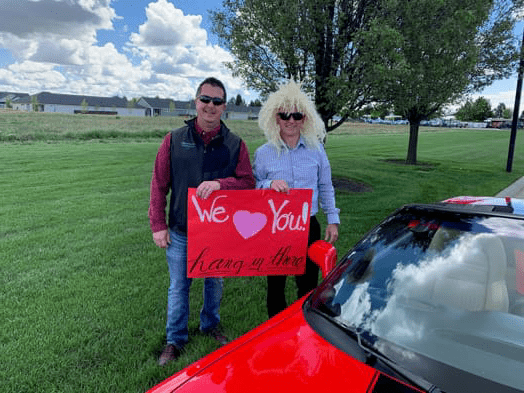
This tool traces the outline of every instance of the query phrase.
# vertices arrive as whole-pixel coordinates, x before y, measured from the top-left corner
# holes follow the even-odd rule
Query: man
[[[221,117],[226,107],[226,92],[222,82],[214,78],[207,78],[198,87],[195,101],[197,117],[186,122],[185,126],[171,132],[165,137],[159,149],[155,162],[151,184],[149,214],[154,243],[159,247],[165,248],[170,278],[170,285],[168,291],[167,320],[166,326],[167,344],[158,361],[159,365],[164,365],[179,357],[184,346],[188,341],[189,291],[192,280],[187,277],[187,200],[188,188],[196,188],[196,196],[207,199],[213,191],[224,189],[253,189],[255,184],[247,147],[242,139],[232,133],[221,121]],[[218,329],[220,318],[219,311],[222,294],[223,278],[204,278],[204,304],[200,314],[200,330],[216,339],[222,345],[228,342]],[[169,208],[169,228],[166,222],[166,196],[171,192]]]
[[[261,146],[255,151],[254,172],[258,188],[269,188],[279,192],[288,192],[290,188],[305,188],[313,190],[308,245],[321,238],[321,227],[315,216],[319,208],[319,202],[326,216],[327,222],[324,239],[332,243],[338,239],[338,229],[340,221],[339,210],[336,206],[329,161],[321,142],[325,136],[324,124],[311,99],[300,88],[300,84],[290,81],[269,96],[259,112],[259,126],[263,130],[268,142]],[[286,276],[267,276],[267,310],[270,318],[287,307],[285,292]],[[307,257],[305,274],[295,277],[298,297],[302,297],[317,286],[319,268]]]

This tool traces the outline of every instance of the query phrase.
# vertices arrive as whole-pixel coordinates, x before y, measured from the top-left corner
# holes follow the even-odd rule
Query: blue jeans
[[[187,278],[187,237],[170,230],[171,243],[166,250],[166,256],[169,270],[170,280],[170,285],[168,291],[167,314],[166,332],[167,336],[167,343],[175,345],[181,349],[188,341],[189,299],[189,293],[192,279]],[[220,320],[219,309],[222,296],[223,284],[223,278],[205,278],[203,295],[204,299],[203,307],[200,313],[200,330],[206,332],[216,327]]]

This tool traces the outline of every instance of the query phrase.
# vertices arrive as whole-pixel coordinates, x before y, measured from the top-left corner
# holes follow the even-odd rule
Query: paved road
[[[524,199],[524,177],[522,177],[509,186],[494,196],[498,197],[510,197]]]

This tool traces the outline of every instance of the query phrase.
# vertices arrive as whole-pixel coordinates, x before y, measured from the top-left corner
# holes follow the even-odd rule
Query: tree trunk
[[[420,121],[415,122],[410,122],[410,128],[409,143],[407,156],[406,160],[406,164],[411,165],[417,165],[417,152],[418,136]]]

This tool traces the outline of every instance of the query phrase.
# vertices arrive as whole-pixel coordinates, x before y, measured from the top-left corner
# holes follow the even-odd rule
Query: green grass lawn
[[[0,392],[142,392],[183,367],[215,349],[217,345],[207,337],[198,334],[198,314],[202,300],[202,280],[194,280],[191,295],[190,341],[183,356],[165,368],[158,367],[155,362],[165,340],[165,314],[168,274],[163,251],[155,247],[151,239],[147,213],[152,164],[163,134],[175,125],[182,124],[180,119],[134,119],[34,114],[0,114],[0,218]],[[373,191],[360,193],[337,190],[337,204],[341,209],[342,224],[337,248],[341,253],[395,208],[409,202],[432,202],[456,195],[494,195],[524,173],[523,138],[518,135],[512,173],[505,172],[510,131],[477,130],[421,129],[418,153],[420,165],[407,166],[400,163],[407,153],[408,126],[383,127],[351,124],[329,135],[326,147],[334,176],[364,183]],[[226,278],[222,313],[223,329],[232,338],[239,336],[265,320],[265,278]],[[227,124],[246,139],[251,152],[264,141],[254,122],[231,121]],[[289,300],[294,300],[293,280],[288,281]]]

